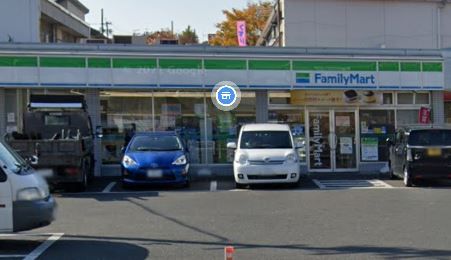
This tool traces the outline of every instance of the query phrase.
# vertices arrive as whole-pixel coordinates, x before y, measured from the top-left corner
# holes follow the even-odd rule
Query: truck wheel
[[[83,164],[81,171],[82,171],[82,181],[78,183],[77,184],[77,191],[82,192],[86,190],[88,185],[88,170],[86,160]]]
[[[413,181],[411,176],[407,168],[408,167],[404,167],[404,172],[403,181],[405,186],[408,187],[412,187],[413,185]]]

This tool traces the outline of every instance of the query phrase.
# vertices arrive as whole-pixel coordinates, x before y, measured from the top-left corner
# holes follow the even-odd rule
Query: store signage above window
[[[334,106],[364,106],[379,105],[383,104],[383,99],[382,92],[367,90],[362,90],[358,91],[350,89],[351,90],[336,90],[332,91],[328,90],[295,90],[291,91],[291,96],[290,103],[293,105],[297,105]]]
[[[293,68],[301,71],[294,71],[295,82],[294,89],[301,89],[372,89],[395,90],[399,89],[408,90],[416,90],[420,89],[431,90],[440,90],[444,89],[443,63],[437,62],[422,62],[418,61],[398,62],[391,61],[383,62],[368,62],[350,61],[346,62],[332,61],[300,61],[294,63]]]

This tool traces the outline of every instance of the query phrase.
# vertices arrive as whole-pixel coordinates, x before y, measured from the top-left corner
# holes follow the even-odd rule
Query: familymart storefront
[[[0,45],[0,133],[21,131],[21,116],[32,93],[84,95],[94,126],[103,126],[104,138],[95,144],[99,176],[102,164],[105,175],[119,164],[125,137],[134,131],[177,131],[185,140],[190,152],[190,159],[195,169],[223,169],[230,172],[234,153],[226,148],[227,142],[236,140],[240,125],[256,122],[289,123],[297,141],[304,146],[299,151],[304,172],[370,172],[379,171],[387,162],[385,138],[393,134],[396,127],[443,120],[443,64],[440,52],[429,51],[375,50],[336,50],[253,48],[173,47],[154,47],[55,45]],[[216,83],[226,80],[235,82],[241,89],[242,96],[240,106],[228,112],[216,109],[210,97],[211,90]]]

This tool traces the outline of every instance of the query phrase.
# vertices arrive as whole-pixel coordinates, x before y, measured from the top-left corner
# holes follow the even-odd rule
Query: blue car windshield
[[[131,144],[128,150],[134,152],[153,151],[169,151],[182,150],[182,146],[180,141],[177,136],[135,136],[133,139]]]

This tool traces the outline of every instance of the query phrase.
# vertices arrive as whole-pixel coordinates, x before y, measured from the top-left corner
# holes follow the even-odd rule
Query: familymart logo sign
[[[376,76],[374,73],[362,72],[316,72],[312,73],[304,72],[297,72],[296,75],[296,83],[317,86],[363,86],[361,87],[369,86],[376,86],[377,82]]]

